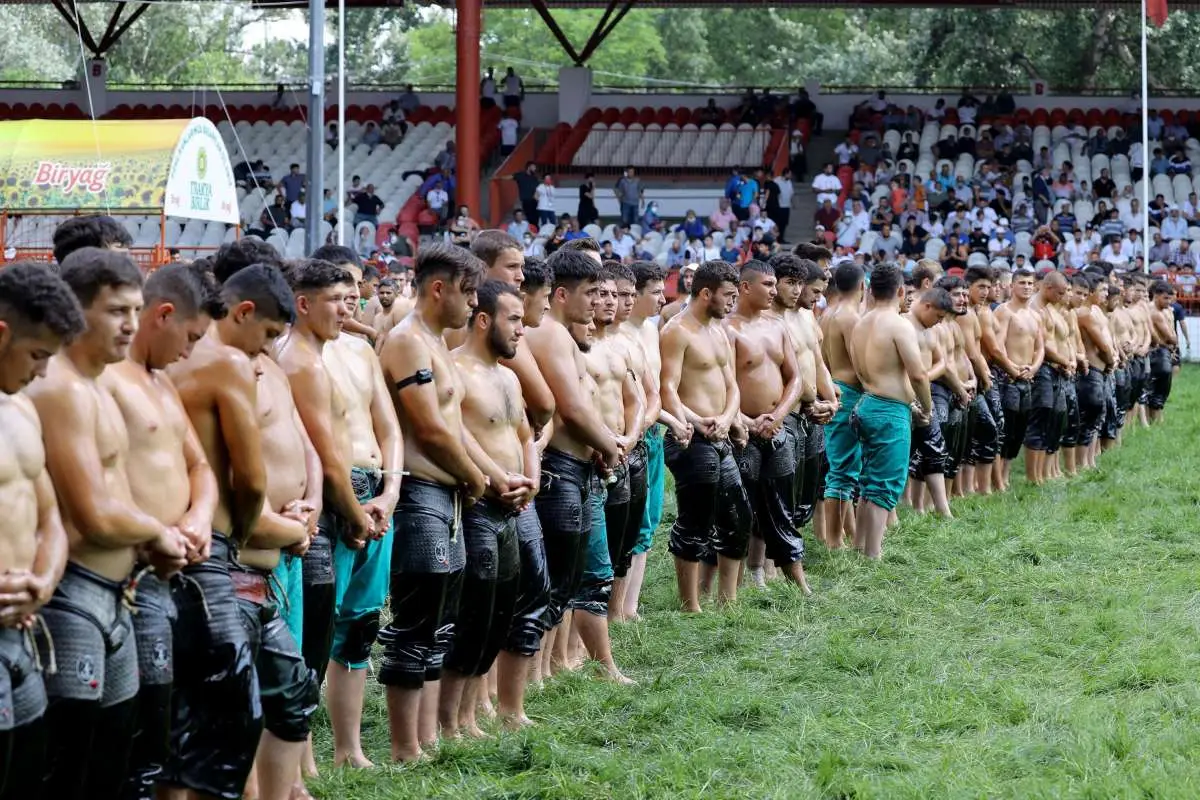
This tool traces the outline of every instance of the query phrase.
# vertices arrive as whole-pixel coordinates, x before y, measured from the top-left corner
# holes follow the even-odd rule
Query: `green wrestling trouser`
[[[834,383],[840,390],[839,409],[825,427],[826,453],[829,465],[824,494],[825,498],[852,502],[858,489],[862,462],[862,447],[857,434],[851,424],[851,414],[862,396],[861,390],[835,379]]]
[[[334,541],[335,594],[334,599],[334,629],[330,658],[348,669],[366,669],[369,664],[369,654],[378,634],[380,612],[384,605],[389,587],[393,532],[391,517],[383,537],[367,541],[361,550],[346,545],[344,530]],[[354,467],[351,471],[351,480],[357,498],[361,504],[370,501],[382,491],[383,474],[376,470]]]
[[[591,483],[588,507],[584,509],[584,514],[590,514],[590,531],[586,545],[585,561],[582,580],[579,590],[569,602],[568,607],[573,610],[583,611],[601,617],[607,616],[614,574],[608,544],[606,506],[608,490],[604,479],[594,475]]]
[[[304,610],[303,594],[303,557],[281,553],[279,562],[272,572],[273,577],[281,594],[279,606],[279,612],[295,640],[298,647],[302,647]]]
[[[891,512],[897,506],[907,481],[910,455],[912,418],[910,405],[906,402],[864,392],[852,412],[851,421],[862,444],[862,465],[860,481],[863,499]]]
[[[643,439],[647,447],[646,458],[647,498],[638,538],[632,550],[633,555],[645,553],[651,549],[654,535],[661,521],[665,488],[665,469],[663,445],[665,426],[657,423],[645,432]]]

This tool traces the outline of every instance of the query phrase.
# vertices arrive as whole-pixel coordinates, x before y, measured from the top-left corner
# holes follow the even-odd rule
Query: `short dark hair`
[[[832,260],[832,253],[827,247],[810,242],[799,242],[793,249],[793,253],[801,258],[816,262]]]
[[[968,267],[964,275],[966,282],[969,286],[981,281],[990,281],[994,280],[994,273],[989,267]]]
[[[800,257],[792,253],[780,252],[770,257],[767,263],[770,265],[778,279],[793,279],[804,283],[807,272],[804,262]]]
[[[222,245],[213,260],[213,272],[217,280],[223,284],[231,278],[238,271],[254,264],[262,264],[281,268],[284,261],[274,247],[258,237],[247,236],[238,240]]]
[[[802,257],[800,259],[800,265],[806,272],[800,277],[804,284],[811,284],[821,280],[827,280],[828,277],[823,269],[813,260]]]
[[[527,255],[524,259],[522,290],[528,293],[553,284],[554,278],[553,270],[548,267],[544,259]]]
[[[947,292],[966,287],[967,283],[960,277],[952,275],[945,275],[936,281],[934,287],[946,290]]]
[[[454,245],[434,244],[422,248],[414,263],[414,280],[419,290],[436,277],[442,277],[452,282],[457,280],[464,290],[476,288],[483,279],[485,268],[484,264],[466,248]]]
[[[211,270],[210,266],[207,262],[197,261],[192,263],[187,266],[196,276],[202,288],[203,294],[200,310],[214,320],[218,320],[224,318],[228,312],[222,297],[221,285],[217,281]]]
[[[954,313],[954,303],[948,291],[944,288],[935,286],[935,287],[928,289],[921,295],[921,302],[927,303],[939,311],[946,313]]]
[[[522,254],[524,249],[520,242],[505,231],[496,229],[489,229],[480,231],[470,245],[470,251],[490,268],[503,251],[510,250],[515,250]]]
[[[394,290],[398,288],[395,280],[390,277],[386,277],[381,280],[378,285],[378,288],[390,288]]]
[[[128,231],[111,216],[103,215],[86,215],[68,219],[57,226],[53,235],[53,253],[55,259],[60,265],[69,254],[85,247],[108,248],[115,245],[131,248],[133,240]]]
[[[125,253],[93,247],[84,247],[69,254],[61,265],[60,276],[72,290],[83,309],[89,307],[103,288],[110,287],[115,289],[128,287],[141,288],[144,282],[143,274],[134,261]]]
[[[640,292],[652,281],[665,281],[666,277],[666,271],[655,263],[650,261],[638,260],[633,262],[629,265],[634,277],[635,288]]]
[[[776,272],[769,263],[756,259],[748,259],[741,267],[739,274],[739,281],[747,281],[756,275],[774,277]]]
[[[1087,275],[1081,272],[1078,272],[1071,277],[1070,284],[1078,288],[1082,288],[1091,289],[1092,284]]]
[[[552,270],[554,275],[553,288],[565,287],[572,290],[582,282],[597,282],[600,276],[601,268],[595,261],[582,250],[577,248],[571,249],[564,246],[555,251],[546,261],[546,266]]]
[[[603,265],[602,274],[602,279],[617,282],[623,281],[636,285],[636,281],[634,273],[629,267],[618,261],[608,261]]]
[[[16,332],[42,326],[65,342],[75,338],[85,329],[86,325],[80,305],[70,286],[45,266],[34,262],[22,261],[10,265],[0,271],[0,318]]]
[[[343,283],[353,283],[353,276],[349,271],[331,262],[313,258],[298,261],[292,264],[285,274],[294,292],[299,293],[323,289]]]
[[[318,247],[311,255],[311,259],[337,264],[349,263],[361,268],[362,264],[359,256],[352,248],[334,244],[328,244]]]
[[[362,280],[367,281],[378,279],[381,273],[376,267],[370,264],[367,264],[362,267]]]
[[[572,251],[600,253],[600,248],[595,239],[591,237],[580,237],[566,242],[558,249],[563,250],[568,250]]]
[[[936,274],[932,266],[923,263],[919,263],[912,271],[912,277],[914,284],[919,287],[925,280],[933,281]]]
[[[499,280],[489,279],[482,282],[477,290],[477,305],[472,311],[470,319],[472,324],[479,313],[485,313],[494,317],[497,311],[499,298],[504,295],[510,295],[520,299],[520,292],[510,284]]]
[[[851,261],[840,264],[834,271],[833,280],[836,291],[840,293],[848,293],[860,287],[864,279],[864,270],[856,263]],[[914,282],[916,277],[914,273],[913,278]]]
[[[1159,280],[1153,283],[1150,290],[1151,297],[1155,297],[1161,295],[1168,295],[1174,293],[1173,287],[1165,281]]]
[[[713,260],[701,263],[696,270],[693,279],[691,290],[691,297],[697,297],[702,290],[707,289],[712,292],[717,291],[722,283],[730,283],[736,285],[739,279],[737,268],[731,263],[721,260]]]
[[[895,297],[898,288],[902,285],[903,277],[903,272],[899,266],[889,261],[875,265],[871,273],[870,284],[870,290],[873,297],[877,300],[889,300]]]
[[[231,307],[243,301],[252,301],[255,306],[255,313],[267,319],[289,323],[295,322],[295,303],[293,293],[280,267],[260,263],[241,268],[223,284],[222,293],[227,306]]]
[[[1021,278],[1036,278],[1036,273],[1032,270],[1027,268],[1024,268],[1013,271],[1013,280]]]
[[[148,309],[153,303],[170,302],[182,317],[190,319],[198,315],[204,306],[205,288],[197,271],[189,265],[175,263],[162,266],[149,276],[143,288],[144,303]]]

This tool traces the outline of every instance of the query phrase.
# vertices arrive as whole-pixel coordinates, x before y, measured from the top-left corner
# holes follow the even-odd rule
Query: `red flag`
[[[1146,0],[1148,16],[1155,26],[1160,27],[1164,24],[1167,18],[1168,14],[1167,0]]]

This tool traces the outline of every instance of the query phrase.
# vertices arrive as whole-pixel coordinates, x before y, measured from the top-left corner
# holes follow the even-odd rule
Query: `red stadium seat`
[[[684,107],[679,107],[674,110],[672,122],[681,126],[689,123],[691,116],[691,109]]]
[[[1080,109],[1071,109],[1067,111],[1067,123],[1070,125],[1076,125],[1083,124],[1085,120],[1085,113]]]
[[[1168,125],[1173,124],[1175,117],[1174,112],[1168,109],[1164,109],[1158,113],[1164,124]]]
[[[1084,124],[1090,128],[1096,126],[1103,125],[1103,112],[1097,108],[1092,108],[1087,111],[1084,120]]]
[[[654,123],[661,127],[671,123],[674,115],[674,110],[665,106],[659,108],[655,114]]]
[[[1020,123],[1029,123],[1033,114],[1029,109],[1021,108],[1015,110],[1014,115],[1015,120]]]
[[[621,124],[627,127],[637,122],[638,116],[638,111],[632,106],[621,109],[619,121]]]
[[[656,111],[651,107],[647,106],[639,110],[636,122],[644,127],[654,122]]]
[[[1038,108],[1033,111],[1028,123],[1033,127],[1047,125],[1049,122],[1049,112],[1043,108]]]
[[[1050,111],[1049,120],[1049,125],[1052,127],[1065,124],[1067,120],[1067,112],[1060,108],[1055,108]]]
[[[1119,110],[1110,108],[1104,112],[1102,123],[1105,127],[1110,127],[1117,126],[1122,124],[1122,115]]]
[[[612,126],[620,121],[620,110],[614,107],[604,108],[599,123],[608,126]]]
[[[592,107],[587,110],[579,120],[579,124],[589,127],[597,123],[602,119],[603,112],[600,108]]]

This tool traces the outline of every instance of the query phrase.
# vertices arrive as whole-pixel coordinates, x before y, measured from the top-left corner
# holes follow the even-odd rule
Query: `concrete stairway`
[[[817,208],[815,197],[811,189],[812,178],[821,171],[824,164],[835,160],[834,149],[844,138],[844,132],[825,130],[822,135],[812,137],[807,151],[809,174],[804,182],[796,182],[791,211],[791,217],[784,238],[789,242],[811,241],[814,231],[813,217]]]

